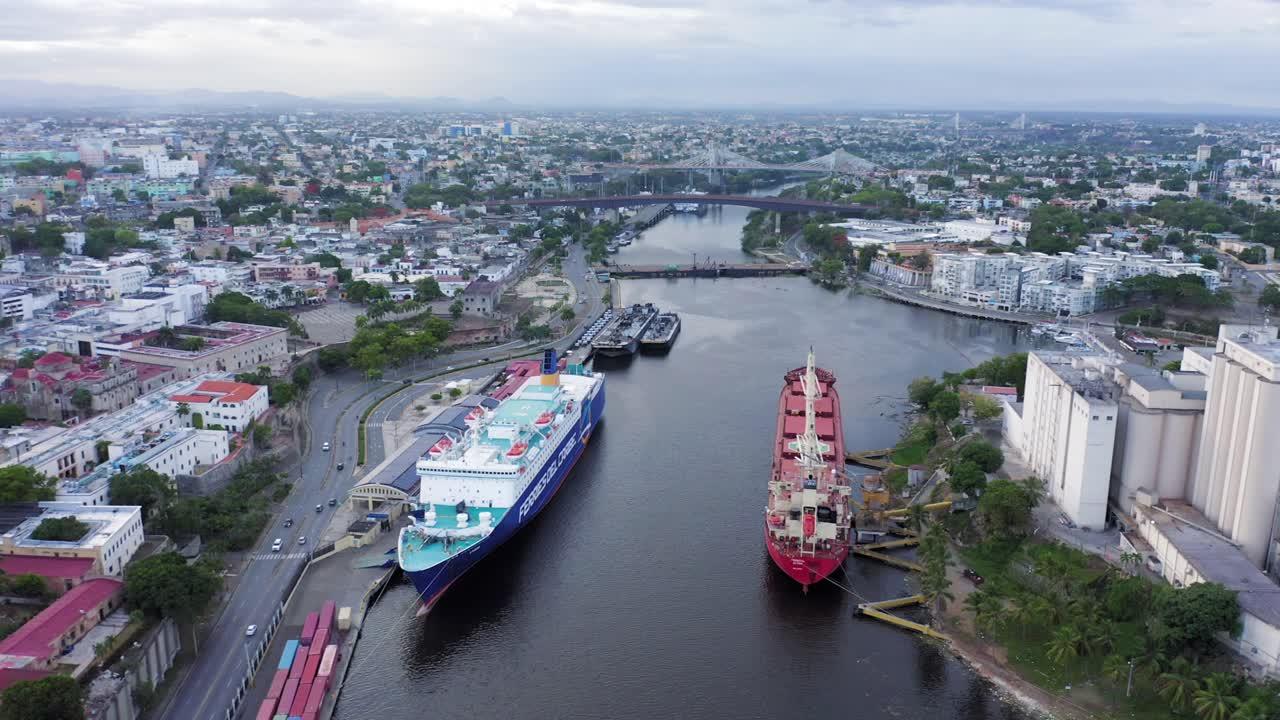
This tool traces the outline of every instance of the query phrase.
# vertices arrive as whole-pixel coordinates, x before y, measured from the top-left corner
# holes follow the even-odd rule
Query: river
[[[607,369],[608,415],[557,499],[532,525],[456,584],[427,618],[414,618],[412,586],[394,585],[371,610],[335,715],[340,720],[411,717],[511,720],[515,718],[794,718],[812,713],[869,720],[915,718],[982,720],[1025,718],[947,651],[902,630],[852,615],[858,600],[833,585],[818,585],[806,595],[772,567],[763,545],[761,526],[777,400],[783,373],[802,364],[812,344],[819,364],[837,373],[849,448],[876,448],[892,444],[900,432],[905,385],[914,377],[959,369],[1021,347],[1015,327],[953,317],[844,292],[828,292],[801,278],[629,280],[622,287],[627,302],[651,301],[682,314],[683,330],[669,356],[641,357]],[[704,216],[675,216],[657,224],[615,258],[622,263],[680,262],[694,253],[726,261],[743,260],[737,237],[748,210],[730,207]],[[898,570],[850,558],[842,581],[872,600],[908,594],[907,578]]]

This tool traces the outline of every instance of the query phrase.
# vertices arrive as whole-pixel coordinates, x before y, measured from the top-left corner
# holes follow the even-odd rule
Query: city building
[[[233,432],[243,432],[250,424],[260,418],[269,410],[268,387],[233,381],[208,379],[180,388],[169,397],[175,408],[184,403],[189,411],[185,418],[187,424],[210,426],[217,425]]]
[[[1072,521],[1083,528],[1100,529],[1105,525],[1118,412],[1116,385],[1102,376],[1110,361],[1105,356],[1094,354],[1055,355],[1033,352],[1028,357],[1024,401],[1021,407],[1010,405],[1005,413],[1014,412],[1019,416],[1015,424],[1021,436],[1009,437],[1010,444],[1018,451],[1035,475],[1045,481],[1048,494]]]
[[[118,299],[125,295],[140,292],[151,272],[146,266],[138,265],[134,266],[112,267],[108,263],[85,261],[70,264],[53,276],[54,285],[73,295],[109,300]]]
[[[1211,159],[1213,146],[1201,144],[1197,146],[1195,157],[1195,161],[1200,164],[1208,163]]]
[[[1195,471],[1198,444],[1206,403],[1205,376],[1196,372],[1168,371],[1127,363],[1114,368],[1114,378],[1123,391],[1119,397],[1115,447],[1112,465],[1112,498],[1123,512],[1131,512],[1139,494],[1174,499],[1184,498]]]
[[[185,176],[194,177],[199,175],[199,165],[197,161],[188,158],[178,159],[170,159],[167,155],[158,153],[149,153],[142,156],[142,168],[148,178],[163,179],[171,179]]]
[[[112,578],[95,578],[84,582],[67,592],[9,636],[0,641],[0,674],[14,670],[51,672],[59,668],[60,660],[81,638],[122,604],[123,581]]]
[[[30,558],[81,558],[93,561],[93,571],[99,574],[113,576],[122,575],[124,567],[142,545],[144,537],[141,508],[137,506],[84,506],[72,503],[54,501],[38,503],[42,512],[0,535],[0,556],[18,556]],[[44,519],[74,517],[87,526],[85,536],[72,541],[38,540],[29,537]]]
[[[484,280],[473,280],[465,289],[462,296],[464,313],[483,316],[491,316],[496,309],[501,297],[501,286],[495,282]]]
[[[23,406],[30,419],[60,421],[73,417],[119,410],[131,404],[140,395],[136,368],[111,357],[88,358],[72,356],[59,352],[50,352],[37,359],[32,368],[16,368],[0,388],[0,397]]]
[[[35,302],[33,294],[30,288],[18,286],[0,284],[0,317],[15,320],[29,320],[34,316]]]
[[[199,349],[189,350],[177,348],[140,345],[125,349],[120,352],[121,359],[176,368],[184,378],[207,373],[236,373],[266,365],[277,371],[288,363],[287,330],[280,328],[222,321],[208,325],[186,325],[173,328],[174,334],[180,338],[200,337],[203,343]]]

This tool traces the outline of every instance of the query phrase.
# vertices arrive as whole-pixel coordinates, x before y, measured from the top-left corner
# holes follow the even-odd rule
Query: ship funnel
[[[549,348],[544,351],[544,354],[541,371],[541,385],[546,386],[557,386],[559,383],[559,363],[557,355],[557,351],[553,348]]]

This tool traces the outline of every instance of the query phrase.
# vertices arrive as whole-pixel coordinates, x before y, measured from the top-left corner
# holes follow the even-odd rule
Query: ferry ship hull
[[[440,564],[420,571],[404,571],[415,586],[422,605],[420,612],[428,612],[452,584],[478,563],[510,539],[522,528],[530,523],[550,502],[563,484],[584,451],[595,428],[602,419],[605,409],[605,386],[602,382],[588,409],[581,413],[577,432],[567,434],[553,452],[557,455],[566,452],[565,459],[554,467],[544,467],[541,475],[525,489],[513,507],[484,539]],[[527,512],[521,514],[518,509],[524,507],[529,503]]]

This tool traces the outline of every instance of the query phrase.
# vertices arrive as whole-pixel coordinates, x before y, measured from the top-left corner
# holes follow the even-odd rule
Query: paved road
[[[294,488],[285,502],[281,518],[274,518],[259,547],[252,550],[207,640],[184,679],[168,695],[168,702],[156,715],[164,720],[215,720],[224,718],[245,676],[248,656],[266,642],[262,634],[246,638],[245,631],[249,624],[265,626],[287,595],[292,579],[306,561],[307,553],[329,523],[335,510],[327,505],[329,498],[343,499],[354,483],[358,422],[365,409],[389,390],[401,386],[405,378],[420,378],[433,370],[471,364],[484,358],[510,354],[521,347],[505,345],[499,348],[472,349],[389,370],[381,381],[365,382],[359,373],[350,371],[318,378],[308,399],[307,413],[311,438],[300,466],[292,471]],[[586,263],[581,247],[572,247],[564,265],[565,273],[589,302],[578,306],[579,325],[602,311],[598,284],[586,278]],[[366,467],[375,467],[385,456],[381,432],[370,432],[366,452]],[[409,394],[384,403],[371,417],[376,422],[401,416]],[[496,362],[490,366],[443,374],[439,379],[445,380],[494,370],[502,363]],[[282,553],[271,553],[271,542],[277,537],[285,541]],[[563,351],[577,334],[577,329],[555,345]],[[283,528],[283,516],[296,520],[292,528]],[[321,450],[325,441],[331,444],[330,452]],[[338,462],[346,464],[343,471],[335,470]],[[303,546],[297,542],[300,537],[308,538]]]

